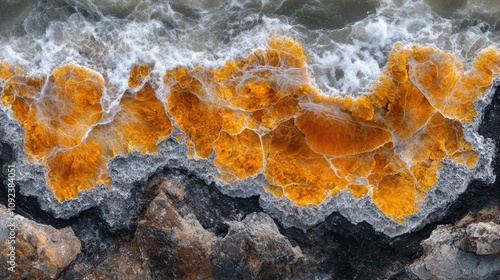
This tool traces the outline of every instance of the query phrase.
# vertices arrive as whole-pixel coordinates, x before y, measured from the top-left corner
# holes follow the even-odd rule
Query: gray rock
[[[466,228],[464,238],[462,238],[461,247],[463,251],[474,253],[478,255],[483,255],[500,254],[500,225],[492,222],[484,223],[486,222],[480,222],[471,224]]]
[[[461,248],[460,241],[465,235],[465,229],[458,228],[448,225],[444,226],[440,226],[432,232],[431,236],[421,243],[425,254],[407,268],[408,274],[419,279],[498,279],[500,276],[500,255],[479,256],[471,253],[464,252]]]
[[[292,247],[290,243],[279,231],[275,223],[267,214],[261,213],[252,213],[246,217],[243,221],[231,223],[230,229],[228,235],[217,242],[214,261],[214,278],[219,279],[268,279],[277,277],[285,279],[291,277],[291,270],[290,265],[294,263],[301,254],[300,249]]]

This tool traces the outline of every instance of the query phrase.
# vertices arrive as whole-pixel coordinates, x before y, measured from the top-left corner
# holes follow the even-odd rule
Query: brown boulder
[[[4,206],[0,204],[0,224],[5,225],[11,224],[13,217],[16,225],[14,230],[15,234],[15,238],[8,239],[11,235],[11,229],[7,226],[1,226],[0,231],[0,266],[1,271],[0,274],[0,279],[56,279],[61,272],[74,260],[80,252],[81,248],[81,243],[70,227],[58,229],[29,220],[19,215],[10,215],[8,209]],[[14,273],[8,270],[12,263],[8,263],[11,259],[11,246],[15,247],[15,258]],[[8,240],[15,240],[15,242]]]
[[[280,233],[275,223],[266,213],[252,213],[243,218],[239,216],[227,221],[229,231],[223,236],[217,235],[208,228],[203,227],[200,218],[187,201],[187,186],[190,182],[172,178],[155,177],[148,186],[148,192],[141,204],[143,211],[139,217],[138,225],[132,241],[121,243],[118,248],[109,251],[92,264],[82,261],[66,271],[65,279],[83,278],[88,279],[110,279],[119,275],[127,279],[290,279],[291,275],[291,265],[302,256],[300,249],[292,247],[291,243]],[[210,216],[203,216],[204,220]]]

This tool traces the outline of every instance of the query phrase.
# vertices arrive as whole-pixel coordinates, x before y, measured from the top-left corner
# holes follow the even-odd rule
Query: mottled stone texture
[[[9,249],[12,244],[8,244],[10,229],[6,226],[10,221],[11,217],[6,207],[0,204],[0,253],[0,279],[55,279],[76,257],[80,253],[81,247],[80,241],[75,235],[73,231],[70,227],[60,229],[56,229],[50,226],[39,224],[18,215],[13,216],[16,221],[16,241],[15,245],[16,259],[16,273],[11,273],[8,269],[9,266],[7,262]]]
[[[295,262],[297,257],[301,256],[300,249],[292,247],[289,241],[284,236],[280,234],[276,225],[272,219],[266,214],[262,213],[252,213],[246,217],[243,221],[231,223],[228,235],[218,241],[215,247],[215,259],[212,261],[215,266],[213,276],[218,279],[243,279],[251,276],[257,279],[278,278],[289,278],[291,275],[290,264]]]
[[[474,253],[478,255],[483,255],[500,254],[500,225],[492,222],[486,223],[481,222],[479,223],[475,223],[468,226],[465,233],[465,237],[462,239],[461,248],[465,251]]]
[[[221,219],[226,216],[235,219],[227,224],[227,228],[223,230],[217,221],[206,221],[200,210],[192,208],[186,194],[190,192],[186,187],[185,182],[172,178],[155,177],[150,183],[141,205],[143,211],[140,215],[137,228],[132,241],[123,243],[119,246],[109,251],[92,263],[82,261],[77,263],[64,273],[62,279],[114,279],[118,274],[125,279],[290,279],[291,267],[301,256],[300,249],[292,247],[291,243],[280,233],[275,223],[266,213],[251,213],[244,216],[233,216],[230,209],[222,205],[218,211],[227,212],[214,214],[214,219]],[[198,208],[215,198],[208,196],[204,199],[200,198]]]
[[[482,209],[475,214],[469,213],[460,220],[456,226],[446,225],[439,226],[432,233],[430,237],[422,242],[422,246],[425,254],[407,268],[408,274],[421,279],[500,279],[500,227],[498,223],[500,216],[498,205],[491,205]]]

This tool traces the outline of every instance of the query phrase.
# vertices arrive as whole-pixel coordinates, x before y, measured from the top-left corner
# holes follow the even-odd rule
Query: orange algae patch
[[[170,93],[167,99],[169,113],[175,118],[175,122],[186,135],[189,152],[189,156],[194,157],[206,158],[214,152],[213,145],[222,131],[232,134],[239,134],[246,128],[258,131],[263,130],[268,131],[274,129],[281,123],[291,118],[298,109],[298,101],[303,93],[299,91],[297,86],[291,85],[279,85],[279,81],[284,78],[282,71],[294,68],[289,79],[296,80],[298,84],[308,83],[308,79],[305,64],[306,58],[300,46],[294,41],[274,37],[269,41],[270,49],[266,51],[259,50],[252,54],[246,59],[240,59],[226,62],[224,66],[214,69],[205,69],[200,66],[191,69],[180,67],[167,72],[164,77],[164,84],[170,88]],[[220,159],[215,164],[221,166],[225,164]]]
[[[2,61],[0,64],[0,82],[2,82],[6,80],[18,72],[21,69],[17,69],[18,71],[11,66],[7,61]]]
[[[408,215],[416,211],[415,199],[415,181],[413,175],[407,169],[397,174],[388,174],[382,178],[373,192],[373,201],[385,215],[391,218],[399,220]]]
[[[428,120],[436,111],[422,93],[414,85],[407,81],[407,82],[399,84],[393,101],[388,105],[387,120],[387,124],[392,133],[400,139],[406,139],[410,137],[418,130],[427,125]]]
[[[190,150],[189,155],[192,156],[196,155],[203,158],[208,157],[213,151],[213,144],[217,138],[222,128],[222,122],[221,117],[219,114],[213,107],[206,103],[197,96],[189,92],[184,92],[171,92],[168,98],[169,110],[168,108],[169,113],[175,116],[175,121],[184,132],[185,132],[188,139],[187,145]]]
[[[290,199],[296,203],[300,205],[319,204],[328,196],[329,192],[328,190],[312,185],[297,185],[293,184],[284,187],[284,194]]]
[[[164,105],[156,96],[150,79],[151,65],[140,65],[132,67],[128,84],[130,89],[120,101],[121,110],[110,124],[98,124],[101,117],[100,97],[104,88],[102,78],[84,67],[73,65],[54,70],[47,83],[47,92],[40,94],[44,78],[25,78],[4,62],[0,66],[0,81],[6,81],[1,102],[10,107],[26,131],[26,152],[42,159],[49,168],[49,183],[60,200],[76,196],[80,190],[89,188],[99,183],[109,183],[106,173],[106,163],[115,155],[138,151],[149,153],[157,151],[156,143],[170,134],[174,125],[185,133],[189,157],[211,158],[219,169],[221,179],[229,183],[264,173],[269,184],[263,188],[278,197],[284,196],[302,207],[318,203],[341,192],[350,192],[356,199],[368,195],[385,215],[400,222],[419,209],[427,193],[437,183],[443,160],[449,159],[470,169],[475,167],[479,156],[464,138],[462,123],[472,121],[476,114],[474,104],[490,86],[494,76],[500,73],[500,53],[495,49],[487,49],[479,54],[468,72],[456,57],[432,47],[396,45],[390,54],[386,68],[367,94],[357,98],[326,96],[310,84],[305,53],[296,41],[272,37],[266,50],[259,49],[245,58],[230,60],[218,68],[181,67],[165,72],[164,83],[169,90]],[[78,158],[89,156],[91,166],[85,166]],[[168,120],[167,113],[173,117],[173,124]]]
[[[293,120],[280,125],[276,130],[264,136],[264,140],[265,150],[268,155],[265,173],[267,179],[273,185],[280,186],[284,186],[284,194],[295,202],[302,205],[317,204],[321,202],[331,192],[336,193],[346,185],[347,181],[338,177],[324,156],[312,150],[307,144],[303,136],[293,124]]]
[[[105,173],[105,167],[108,159],[106,154],[103,153],[104,145],[97,139],[88,139],[79,145],[64,151],[59,152],[54,155],[43,162],[49,169],[47,183],[53,190],[57,198],[61,201],[71,198],[76,197],[80,191],[93,188],[97,184],[108,184],[109,180]]]
[[[135,89],[136,88],[141,85],[144,81],[149,75],[151,70],[151,66],[147,64],[144,64],[140,65],[136,65],[131,68],[130,73],[128,84],[129,88]]]
[[[327,109],[321,112],[305,111],[300,113],[296,119],[296,124],[299,130],[303,132],[308,145],[317,152],[327,155],[340,156],[344,156],[357,154],[373,150],[392,140],[392,136],[387,130],[374,126],[356,121],[347,113]]]
[[[25,151],[35,161],[42,163],[48,168],[47,183],[53,190],[56,197],[60,201],[75,197],[80,191],[92,188],[98,184],[110,184],[106,166],[110,158],[119,153],[138,150],[144,153],[156,151],[156,142],[167,137],[171,131],[171,125],[162,103],[156,97],[154,91],[148,83],[133,96],[127,95],[121,101],[122,109],[111,123],[103,125],[99,124],[102,116],[102,108],[100,101],[105,88],[103,77],[98,73],[82,66],[72,64],[68,64],[55,69],[48,78],[42,77],[26,77],[19,71],[7,78],[2,95],[2,103],[10,108],[25,131]],[[142,83],[141,79],[146,77],[135,78],[132,70],[131,79]]]
[[[425,161],[419,162],[411,166],[410,170],[413,174],[417,181],[416,187],[419,192],[418,195],[421,196],[431,189],[432,189],[438,178],[438,173],[437,175],[438,170],[442,165],[440,162],[427,160]]]
[[[500,54],[493,48],[480,54],[469,71],[451,54],[429,47],[396,45],[390,54],[386,69],[371,88],[371,93],[358,98],[326,96],[310,85],[306,67],[306,57],[296,41],[272,37],[267,50],[257,50],[246,58],[227,61],[222,67],[207,70],[199,66],[193,69],[181,68],[170,71],[165,75],[165,84],[170,87],[169,110],[178,125],[187,135],[188,145],[193,146],[197,155],[206,158],[215,151],[215,163],[226,183],[244,179],[263,171],[269,183],[265,189],[279,197],[284,195],[299,205],[320,204],[326,197],[335,195],[340,191],[349,191],[356,199],[369,194],[377,206],[388,216],[399,221],[418,210],[428,191],[437,183],[442,161],[447,158],[473,169],[479,156],[463,137],[462,122],[471,121],[475,114],[473,103],[489,88],[493,76],[500,72]],[[259,150],[261,141],[264,149],[264,161],[261,166]],[[240,160],[248,156],[249,160],[243,165]]]
[[[116,115],[112,125],[114,130],[119,132],[117,136],[122,142],[122,146],[127,148],[124,153],[137,150],[143,153],[151,153],[159,151],[156,145],[159,140],[165,139],[171,134],[172,128],[172,124],[166,113],[164,105],[156,96],[155,92],[151,84],[148,80],[152,66],[147,64],[132,67],[130,72],[129,87],[133,89],[144,83],[143,87],[138,90],[133,94],[127,91],[120,101],[120,105],[123,109]]]
[[[25,130],[27,135],[25,143],[25,149],[27,153],[36,158],[45,158],[57,147],[71,147],[80,143],[93,125],[101,118],[101,106],[99,102],[104,86],[104,81],[101,75],[84,67],[72,64],[68,64],[55,69],[49,77],[42,93],[42,87],[45,81],[45,77],[27,77],[20,75],[12,76],[7,82],[2,95],[3,100],[11,101],[11,109]]]
[[[493,77],[500,73],[500,54],[497,49],[490,48],[480,53],[474,62],[472,68],[466,72],[461,62],[453,55],[431,47],[417,47],[405,48],[401,45],[397,44],[393,53],[394,56],[399,56],[400,62],[405,62],[408,66],[408,79],[417,87],[418,87],[435,109],[442,113],[445,117],[458,120],[462,122],[470,122],[476,114],[473,103],[484,94],[485,91],[490,87]],[[399,68],[397,71],[392,71],[396,81],[400,84],[404,80],[399,76],[404,76]],[[389,65],[393,70],[398,67]]]
[[[170,134],[172,130],[172,125],[166,114],[163,104],[156,96],[152,87],[148,82],[134,96],[128,93],[121,99],[120,103],[122,110],[116,115],[110,128],[117,132],[115,138],[119,145],[113,145],[114,154],[125,153],[137,150],[143,153],[152,153],[158,150],[156,145],[159,140],[166,139]]]
[[[362,185],[360,185],[350,184],[348,187],[352,193],[355,198],[359,198],[368,193],[368,189],[366,186]]]
[[[222,178],[227,182],[232,182],[236,179],[243,179],[255,175],[260,172],[263,166],[263,153],[261,141],[259,135],[253,131],[245,128],[240,134],[233,136],[225,132],[221,132],[221,135],[215,143],[215,152],[216,150],[215,164],[221,167]]]
[[[90,128],[98,122],[102,116],[102,108],[100,101],[104,88],[104,79],[100,74],[85,67],[73,64],[68,64],[55,69],[51,74],[42,98],[42,103],[36,105],[41,114],[38,119],[47,120],[51,125],[55,133],[54,134],[60,146],[74,146],[80,143],[88,132]]]
[[[283,188],[278,186],[271,185],[268,185],[264,186],[264,188],[267,192],[271,193],[277,197],[282,197],[284,195],[283,190]]]

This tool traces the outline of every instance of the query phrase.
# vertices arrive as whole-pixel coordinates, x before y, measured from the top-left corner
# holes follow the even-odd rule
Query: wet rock
[[[165,276],[170,276],[179,279],[191,279],[196,277],[207,278],[211,277],[213,267],[210,261],[210,253],[215,242],[216,238],[214,234],[204,229],[194,215],[189,213],[186,209],[176,209],[172,201],[174,199],[180,199],[183,195],[184,191],[182,187],[177,184],[178,188],[167,189],[166,193],[162,192],[152,201],[145,214],[144,219],[140,221],[137,230],[134,241],[137,245],[151,260],[153,266]]]
[[[289,278],[291,275],[290,265],[296,262],[298,257],[302,255],[299,248],[293,248],[291,244],[279,231],[275,223],[267,214],[261,213],[252,213],[240,222],[232,222],[227,237],[218,241],[215,249],[216,255],[213,262],[215,266],[214,271],[214,277],[217,279],[244,279],[248,278],[259,279],[280,278]]]
[[[0,223],[2,226],[0,229],[0,250],[2,253],[0,256],[0,279],[56,279],[61,272],[74,260],[80,252],[81,248],[81,243],[70,227],[60,229],[56,229],[50,226],[39,224],[35,222],[18,215],[10,215],[8,209],[4,206],[0,204]],[[7,269],[11,266],[7,261],[11,261],[11,246],[15,246],[15,272],[13,273]],[[15,238],[9,239],[11,235],[11,229],[4,225],[12,224],[12,218],[15,218],[16,228],[12,227],[15,233]],[[9,240],[16,240],[13,242],[9,243]]]
[[[409,275],[422,279],[498,279],[500,276],[500,255],[495,255],[481,256],[465,252],[461,248],[461,241],[466,235],[467,230],[448,225],[443,226],[439,226],[432,233],[430,237],[422,242],[422,246],[424,251],[424,255],[408,267],[407,271]]]
[[[240,202],[234,200],[226,206],[213,204],[220,199],[213,194],[199,199],[194,208],[189,194],[196,194],[197,183],[182,176],[170,176],[166,178],[159,176],[151,180],[141,201],[137,228],[131,241],[126,241],[91,261],[82,259],[65,272],[61,279],[111,279],[119,275],[127,279],[290,279],[292,264],[302,257],[299,247],[295,248],[279,231],[272,218],[263,213],[247,213],[231,208]],[[202,214],[204,206],[220,209],[219,212],[213,213],[212,219],[207,221],[208,216]],[[221,222],[226,224],[226,230],[222,230]],[[200,189],[201,193],[207,191]]]
[[[85,279],[89,280],[100,279],[116,279],[118,275],[122,279],[140,279],[142,280],[155,279],[151,277],[151,268],[147,260],[143,259],[138,247],[131,246],[130,244],[122,244],[122,246],[111,250],[92,262],[80,262],[76,264],[64,273],[59,279]]]

